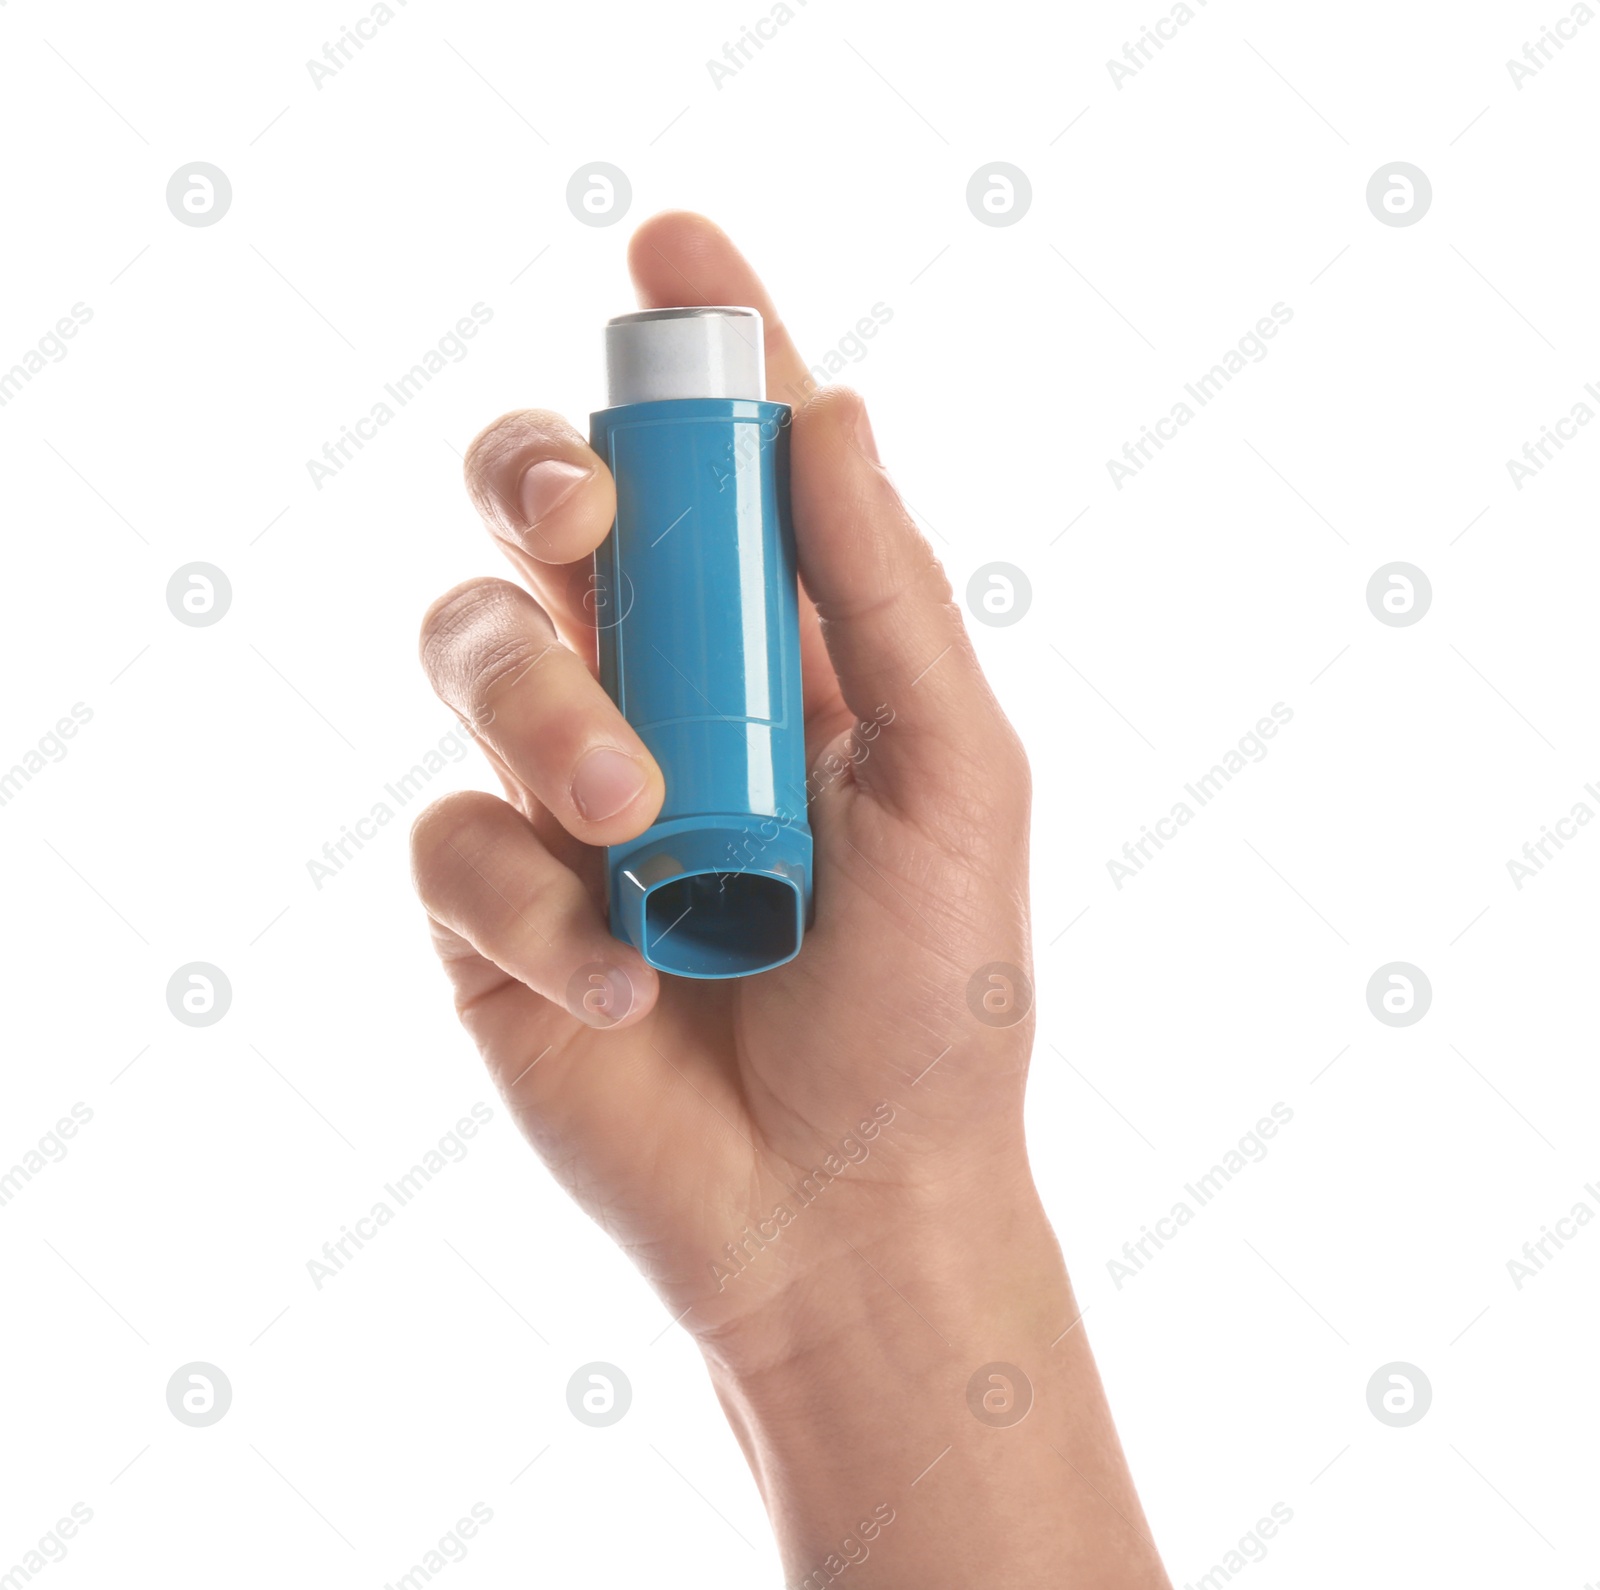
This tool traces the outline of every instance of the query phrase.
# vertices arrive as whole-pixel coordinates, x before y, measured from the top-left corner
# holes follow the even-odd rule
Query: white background
[[[1505,463],[1599,383],[1592,152],[1600,25],[1518,87],[1505,66],[1564,7],[1478,3],[1294,7],[1215,0],[1120,88],[1105,64],[1163,8],[805,7],[720,88],[705,64],[766,10],[708,5],[541,8],[415,0],[320,88],[305,63],[365,11],[314,4],[82,6],[13,0],[0,6],[4,370],[81,302],[94,318],[0,413],[8,574],[0,767],[21,759],[77,701],[94,717],[0,812],[10,1024],[0,1091],[0,1171],[81,1100],[94,1120],[0,1211],[0,1573],[80,1501],[95,1515],[45,1585],[384,1585],[481,1501],[495,1515],[446,1584],[778,1584],[760,1501],[686,1337],[514,1134],[453,1016],[406,881],[404,812],[319,891],[306,865],[452,726],[413,660],[421,609],[457,579],[504,569],[461,491],[459,453],[503,409],[600,407],[599,326],[631,304],[622,251],[633,221],[681,205],[718,218],[764,273],[807,358],[821,359],[879,302],[893,317],[846,377],[869,397],[882,454],[958,585],[994,559],[1026,571],[1034,595],[1021,623],[972,628],[1035,764],[1034,881],[1039,1030],[1030,1140],[1146,1505],[1177,1586],[1202,1574],[1277,1501],[1294,1511],[1249,1585],[1579,1586],[1600,1578],[1594,1445],[1598,1228],[1588,1227],[1518,1291],[1506,1263],[1600,1181],[1592,988],[1600,833],[1588,827],[1519,891],[1505,865],[1600,780],[1593,710],[1597,426],[1518,491]],[[479,1099],[496,1120],[335,1279],[316,1291],[305,1265]],[[1106,865],[1278,701],[1295,714],[1270,750],[1120,891]],[[1294,319],[1182,437],[1119,491],[1105,464],[1279,302]],[[305,464],[480,301],[494,313],[469,351],[321,490]],[[1294,1121],[1156,1260],[1118,1289],[1106,1264],[1279,1100]],[[567,1376],[592,1359],[621,1365],[635,1389],[628,1418],[596,1431],[566,1411]],[[167,1378],[193,1359],[219,1365],[234,1389],[226,1419],[191,1430],[166,1410]],[[634,192],[622,225],[580,226],[564,202],[569,177],[596,159],[624,169]],[[232,208],[214,227],[180,226],[164,202],[169,176],[198,159],[227,172]],[[167,1011],[166,981],[191,960],[222,967],[234,992],[222,1022],[190,1029]],[[1423,968],[1434,999],[1421,1023],[1391,1029],[1368,1012],[1367,979],[1391,960]],[[1369,576],[1397,559],[1427,571],[1433,606],[1413,627],[1380,624],[1364,600]],[[227,572],[233,605],[211,628],[177,623],[164,600],[169,575],[194,560]],[[1028,174],[1033,205],[1013,227],[981,226],[964,202],[969,177],[999,159]],[[1433,207],[1417,226],[1382,226],[1365,203],[1369,177],[1396,160],[1428,173]],[[1391,1429],[1367,1411],[1368,1377],[1395,1360],[1424,1370],[1434,1402],[1419,1424]],[[474,757],[434,783],[489,786]]]

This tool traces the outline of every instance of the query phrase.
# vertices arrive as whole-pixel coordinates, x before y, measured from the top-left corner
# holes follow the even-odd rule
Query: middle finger
[[[647,748],[579,657],[561,642],[547,614],[527,592],[504,580],[478,579],[457,587],[434,603],[422,622],[421,653],[424,669],[440,698],[459,715],[507,768],[577,840],[590,845],[615,845],[642,832],[654,818],[664,798],[664,778]]]

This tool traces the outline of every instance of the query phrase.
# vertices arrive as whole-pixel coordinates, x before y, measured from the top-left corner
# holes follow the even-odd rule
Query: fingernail
[[[602,821],[622,810],[644,790],[647,780],[645,769],[638,760],[610,747],[601,747],[590,751],[579,762],[571,782],[571,795],[581,815],[592,821]]]
[[[873,464],[882,467],[873,432],[865,405],[859,406],[856,424],[856,430],[859,446]]]
[[[549,459],[533,464],[523,474],[519,490],[519,504],[523,521],[522,530],[533,530],[563,502],[580,485],[589,478],[591,472],[579,466],[559,460]]]

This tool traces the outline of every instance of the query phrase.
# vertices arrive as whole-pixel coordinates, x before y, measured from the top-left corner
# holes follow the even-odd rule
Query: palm
[[[664,979],[655,1009],[640,1023],[615,1032],[593,1029],[509,979],[465,1014],[528,1135],[570,1192],[637,1260],[676,1314],[694,1304],[685,1323],[705,1327],[757,1303],[768,1290],[827,1249],[826,1229],[848,1210],[852,1229],[871,1229],[861,1209],[887,1186],[942,1172],[939,1151],[1009,1121],[1026,1051],[1026,1022],[1012,1033],[975,1023],[965,1001],[972,971],[994,957],[992,946],[1025,943],[1014,832],[994,835],[995,845],[954,854],[888,813],[848,774],[832,782],[812,812],[818,851],[818,919],[799,958],[774,972],[730,983]],[[725,1249],[783,1204],[797,1211],[796,1189],[832,1155],[848,1167],[807,1219],[808,1240],[772,1244],[737,1286],[719,1295],[712,1263],[732,1268]],[[971,1063],[991,1040],[986,1056],[1007,1074]],[[862,1138],[863,1122],[884,1133],[876,1142]],[[508,1026],[496,1001],[515,1007]]]

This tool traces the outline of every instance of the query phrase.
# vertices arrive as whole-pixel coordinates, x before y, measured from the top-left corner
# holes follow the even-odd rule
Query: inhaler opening
[[[652,889],[644,901],[644,928],[648,959],[659,968],[691,975],[732,975],[763,969],[795,955],[800,929],[797,891],[791,882],[763,874],[707,872],[679,878]]]

